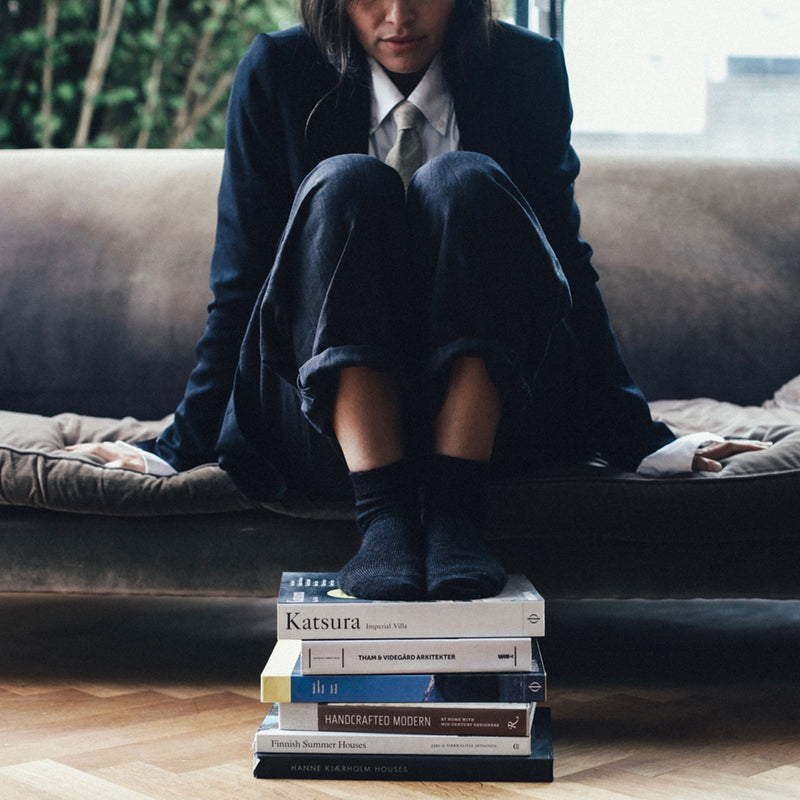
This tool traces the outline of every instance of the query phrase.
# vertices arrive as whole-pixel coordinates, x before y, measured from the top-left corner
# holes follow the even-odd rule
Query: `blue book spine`
[[[393,703],[443,702],[543,702],[547,693],[543,674],[529,673],[479,673],[358,675],[306,676],[295,674],[291,675],[291,702],[370,702]]]

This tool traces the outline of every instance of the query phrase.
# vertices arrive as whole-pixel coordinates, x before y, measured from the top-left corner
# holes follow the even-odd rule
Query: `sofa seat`
[[[721,472],[680,475],[654,480],[588,463],[560,473],[539,473],[493,484],[488,535],[511,568],[524,562],[526,570],[556,595],[568,593],[564,579],[554,580],[561,570],[542,565],[568,547],[583,548],[614,541],[619,546],[668,544],[695,548],[699,557],[705,547],[713,561],[715,546],[723,561],[724,548],[778,543],[797,562],[800,546],[787,531],[786,518],[800,519],[800,377],[760,406],[741,406],[707,398],[652,402],[652,414],[680,434],[709,429],[728,437],[773,441],[772,448],[727,459]],[[221,582],[226,594],[257,594],[285,569],[306,569],[314,561],[320,570],[336,569],[356,545],[350,503],[324,503],[300,496],[273,503],[257,503],[244,496],[217,464],[207,464],[171,477],[153,477],[123,468],[108,469],[89,456],[69,454],[64,448],[77,443],[120,439],[132,442],[157,435],[170,421],[117,420],[65,413],[51,417],[0,411],[0,505],[34,510],[26,524],[48,528],[70,516],[70,527],[105,531],[116,543],[126,530],[145,529],[152,535],[138,537],[142,549],[134,559],[139,562],[153,544],[158,550],[206,527],[206,515],[225,516],[236,531],[221,557],[235,566],[245,553],[259,553],[258,537],[264,536],[263,564],[256,554],[245,568]],[[117,567],[102,578],[90,571],[86,583],[44,584],[39,589],[95,590],[105,579],[107,591],[193,591],[190,576],[180,571],[168,579],[139,565],[134,577]],[[275,533],[295,526],[298,534],[289,547],[275,548]],[[309,531],[322,528],[342,545],[320,547]],[[788,588],[770,577],[769,592],[792,596],[792,577]],[[636,594],[650,595],[658,584],[650,577]],[[250,533],[248,547],[235,544],[243,529]],[[683,580],[666,593],[673,596],[687,588]],[[207,548],[207,534],[193,537]],[[628,592],[638,585],[635,579],[628,581]]]

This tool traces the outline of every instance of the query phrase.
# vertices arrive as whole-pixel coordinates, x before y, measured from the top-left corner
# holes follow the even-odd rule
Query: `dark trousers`
[[[247,493],[267,500],[279,487],[334,498],[348,495],[347,469],[330,427],[339,368],[361,365],[399,376],[411,453],[426,449],[447,382],[449,366],[463,356],[481,356],[504,399],[504,415],[492,460],[511,469],[525,466],[543,438],[542,415],[535,412],[534,387],[554,330],[569,309],[569,293],[563,273],[530,206],[496,162],[480,154],[455,152],[432,159],[416,173],[406,193],[397,172],[376,159],[355,153],[326,160],[311,172],[299,189],[272,269],[259,297],[242,346],[240,362],[219,445],[220,462]]]

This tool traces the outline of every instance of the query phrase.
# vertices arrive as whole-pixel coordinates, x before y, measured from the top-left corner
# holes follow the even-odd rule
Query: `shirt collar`
[[[430,124],[443,136],[447,134],[447,127],[453,104],[452,96],[444,80],[441,63],[441,57],[437,55],[420,81],[407,99],[417,106]],[[372,79],[371,134],[381,125],[395,106],[405,98],[376,60],[369,57]]]

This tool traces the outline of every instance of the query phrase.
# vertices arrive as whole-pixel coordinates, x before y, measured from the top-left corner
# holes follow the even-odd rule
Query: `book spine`
[[[286,678],[269,679],[262,677],[261,702],[323,703],[328,702],[351,703],[488,702],[509,702],[524,703],[545,701],[546,691],[545,676],[541,673],[480,673],[313,676],[293,675],[288,680],[289,685],[287,693]]]
[[[438,703],[393,705],[383,704],[319,704],[291,703],[279,705],[279,729],[299,730],[406,734],[410,733],[445,734],[464,736],[479,735],[506,736],[519,736],[521,731],[529,731],[536,704],[450,704]]]
[[[302,640],[302,671],[304,675],[415,673],[428,671],[433,667],[449,672],[497,672],[524,671],[530,668],[533,653],[531,639],[517,637],[505,638],[352,640]]]
[[[389,754],[401,755],[522,756],[530,755],[531,741],[529,731],[522,736],[511,737],[493,736],[457,736],[441,734],[409,734],[290,731],[267,729],[256,732],[255,748],[258,753],[357,753],[366,755]]]
[[[452,781],[476,783],[500,783],[509,781],[516,783],[550,783],[553,779],[553,758],[532,757],[486,756],[465,759],[461,756],[327,755],[312,753],[256,753],[253,759],[253,776],[257,778],[318,780],[423,781],[442,783]]]
[[[545,758],[481,757],[474,758],[427,756],[360,756],[276,753],[278,754],[255,754],[253,773],[256,779],[295,779],[450,782],[553,782],[553,760]]]
[[[429,604],[409,603],[305,604],[277,601],[277,636],[281,639],[301,639],[305,640],[336,639],[437,638],[477,638],[510,637],[540,638],[545,635],[544,614],[544,600],[531,599],[492,603],[451,603]]]
[[[516,783],[550,783],[553,779],[553,761],[545,758],[511,758],[504,756],[477,758],[426,756],[333,756],[290,753],[257,754],[253,760],[253,775],[257,778],[318,780],[413,781],[427,781],[441,783],[452,781],[479,783],[500,783],[507,780]]]

